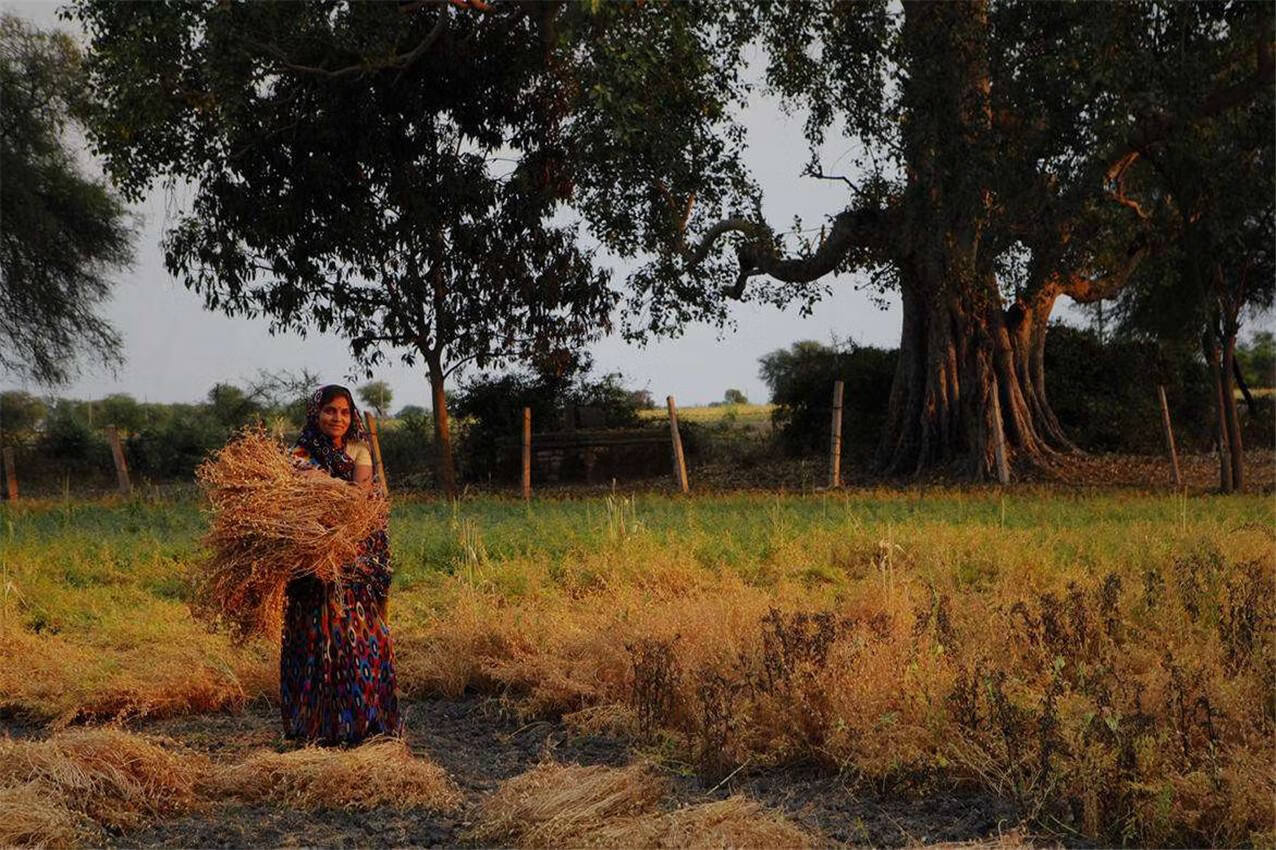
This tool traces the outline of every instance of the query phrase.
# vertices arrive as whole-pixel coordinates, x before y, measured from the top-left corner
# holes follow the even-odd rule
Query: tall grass
[[[482,499],[457,503],[399,500],[390,521],[396,572],[391,608],[401,686],[410,697],[484,692],[508,697],[527,715],[562,715],[584,727],[635,735],[657,756],[688,762],[713,782],[740,766],[813,762],[875,786],[923,788],[934,782],[968,781],[1017,800],[1038,825],[1112,843],[1246,843],[1272,840],[1276,719],[1276,580],[1272,502],[1259,496],[1181,498],[1151,494],[1084,495],[1025,489],[1006,494],[983,490],[862,491],[810,496],[635,497],[534,502]],[[44,717],[100,713],[123,693],[146,710],[199,711],[274,690],[272,649],[266,642],[240,649],[196,626],[185,611],[185,575],[203,522],[193,504],[46,505],[5,510],[3,629],[23,642],[5,667],[42,655],[76,659],[44,670],[39,688],[10,673],[0,694],[6,706]],[[157,695],[194,694],[166,704]]]

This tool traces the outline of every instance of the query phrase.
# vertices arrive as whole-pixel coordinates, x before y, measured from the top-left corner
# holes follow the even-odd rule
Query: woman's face
[[[350,426],[352,413],[347,399],[342,395],[336,395],[322,406],[319,413],[318,422],[321,431],[332,439],[336,445],[341,445]]]

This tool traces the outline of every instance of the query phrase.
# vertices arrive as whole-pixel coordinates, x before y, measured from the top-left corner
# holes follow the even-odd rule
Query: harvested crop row
[[[520,698],[528,714],[565,715],[584,728],[642,735],[672,735],[705,778],[716,780],[745,762],[758,765],[816,761],[880,781],[919,776],[973,781],[1021,806],[1041,824],[1062,824],[1101,841],[1120,841],[1125,834],[1147,844],[1260,842],[1276,832],[1276,779],[1268,766],[1276,757],[1271,697],[1276,679],[1276,563],[1269,554],[1238,562],[1211,542],[1185,546],[1149,569],[1036,586],[1000,579],[994,586],[930,585],[895,567],[819,606],[785,586],[760,589],[723,578],[717,588],[663,593],[657,587],[600,581],[583,594],[526,594],[517,600],[463,588],[427,631],[399,633],[405,663],[400,681],[411,692],[456,693],[468,687]],[[1260,552],[1242,527],[1223,543],[1239,551]]]
[[[217,767],[204,755],[179,748],[172,742],[105,727],[63,732],[43,741],[0,739],[0,846],[63,848],[101,843],[101,828],[128,832],[156,820],[195,810],[217,799],[268,801],[310,809],[367,809],[384,806],[445,812],[459,805],[460,794],[440,766],[413,756],[402,741],[386,740],[350,750],[308,748],[287,753],[260,752],[237,764]]]

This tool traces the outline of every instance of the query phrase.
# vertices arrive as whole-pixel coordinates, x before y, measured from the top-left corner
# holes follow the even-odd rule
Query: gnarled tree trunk
[[[1046,435],[1051,422],[1058,427],[1044,397],[1044,373],[1039,348],[1044,345],[1044,321],[1035,329],[1023,318],[1004,313],[992,279],[963,293],[948,285],[943,292],[930,291],[918,280],[903,286],[904,317],[898,364],[876,463],[885,474],[911,474],[932,466],[955,466],[962,474],[978,479],[996,477],[997,430],[1001,431],[1008,459],[1019,464],[1042,465],[1057,451]],[[1066,449],[1066,438],[1057,444]]]

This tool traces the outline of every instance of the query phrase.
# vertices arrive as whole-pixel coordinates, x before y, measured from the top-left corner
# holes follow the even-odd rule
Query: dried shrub
[[[236,635],[278,635],[285,589],[291,579],[310,574],[330,583],[352,578],[342,572],[347,564],[359,565],[359,545],[368,535],[386,525],[389,503],[374,491],[370,493],[328,475],[298,475],[282,444],[258,429],[245,430],[196,471],[212,510],[210,529],[202,542],[211,553],[197,586],[198,610],[213,620],[228,625]]]
[[[637,716],[637,725],[641,734],[650,735],[658,728],[671,722],[677,707],[681,675],[675,651],[676,635],[674,639],[641,638],[626,646],[633,668],[632,702]]]
[[[666,811],[664,806],[669,784],[641,764],[622,768],[567,766],[545,764],[507,781],[483,803],[478,824],[467,837],[481,844],[516,844],[522,847],[648,847],[652,848],[813,847],[814,840],[780,815],[764,811],[757,803],[738,797]]]
[[[369,809],[383,806],[444,812],[454,810],[461,801],[460,793],[442,768],[427,759],[414,756],[402,740],[388,739],[366,743],[353,749],[333,749],[309,747],[285,753],[261,752],[218,771],[212,783],[220,793],[249,801],[275,801],[305,809]]]

